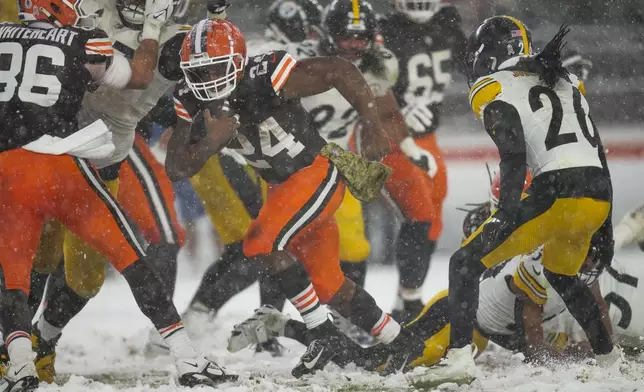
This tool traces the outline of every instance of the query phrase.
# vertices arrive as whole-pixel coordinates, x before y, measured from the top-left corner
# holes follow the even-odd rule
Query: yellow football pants
[[[339,228],[340,242],[340,260],[351,262],[364,262],[370,254],[370,245],[365,234],[364,221],[361,202],[353,196],[347,187],[343,201],[335,214],[335,217]]]
[[[259,200],[247,200],[260,205],[266,196],[266,184],[254,171],[250,166],[244,166],[232,161],[232,157],[215,155],[207,161],[203,168],[194,176],[190,180],[203,205],[206,212],[210,219],[213,226],[217,231],[224,245],[229,245],[243,240],[254,216],[244,201],[245,197],[240,196],[247,188],[259,187],[258,192],[249,192],[249,199],[261,199]]]
[[[549,205],[538,205],[534,197],[530,196],[521,201],[520,221],[516,229],[509,233],[503,233],[491,239],[486,229],[487,224],[492,221],[494,214],[487,220],[463,243],[463,247],[473,246],[479,249],[490,249],[482,257],[481,261],[488,268],[512,257],[532,251],[540,245],[544,245],[543,266],[550,271],[562,275],[575,276],[585,261],[593,234],[600,228],[608,216],[611,206],[610,202],[589,198],[557,198]]]
[[[416,319],[415,319],[405,327],[414,329],[414,333],[419,335],[425,337],[425,349],[422,356],[418,358],[412,363],[412,367],[423,366],[431,366],[439,362],[444,356],[449,346],[450,338],[450,333],[449,314],[445,311],[449,308],[445,305],[448,300],[448,291],[446,288],[430,299]],[[474,330],[473,337],[473,343],[476,344],[479,353],[485,350],[489,341],[476,330]]]
[[[18,10],[17,4],[16,0],[0,0],[0,21],[4,21],[17,22]]]
[[[69,287],[73,289],[75,293],[84,298],[90,298],[96,295],[102,286],[105,279],[105,267],[108,260],[92,247],[78,238],[57,221],[51,221],[44,224],[39,246],[34,263],[35,271],[42,273],[53,273],[62,255],[64,256],[66,281]],[[118,192],[119,179],[104,182],[112,195],[116,196]]]

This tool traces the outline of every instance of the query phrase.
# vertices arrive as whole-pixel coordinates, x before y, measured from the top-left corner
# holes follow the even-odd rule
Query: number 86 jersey
[[[585,91],[583,86],[574,75],[569,74],[570,82],[560,79],[552,89],[542,83],[538,75],[524,70],[517,66],[502,67],[500,71],[478,79],[471,88],[469,99],[472,109],[478,117],[482,119],[485,107],[493,101],[503,101],[513,106],[519,114],[525,140],[527,164],[535,177],[541,173],[564,169],[582,167],[595,167],[602,168],[602,157],[604,153],[600,151],[601,141],[596,128],[589,114],[589,107],[584,97]]]

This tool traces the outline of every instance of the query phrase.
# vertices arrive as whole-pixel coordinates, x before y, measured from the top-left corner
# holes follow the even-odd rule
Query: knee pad
[[[104,256],[72,234],[68,232],[65,239],[64,248],[64,258],[66,281],[68,286],[79,296],[85,298],[92,298],[99,292],[105,279],[105,274],[106,260]]]

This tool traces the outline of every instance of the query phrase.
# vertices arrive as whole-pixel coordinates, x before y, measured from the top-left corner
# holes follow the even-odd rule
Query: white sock
[[[62,328],[57,327],[52,325],[45,319],[44,315],[41,315],[38,321],[38,325],[37,326],[41,336],[45,341],[50,341],[58,336],[62,332]]]
[[[397,321],[390,317],[387,313],[383,312],[380,318],[371,330],[371,335],[379,342],[384,344],[388,344],[391,342],[399,335],[401,328]]]
[[[32,349],[31,340],[30,336],[27,332],[21,331],[16,331],[7,336],[5,341],[7,348],[10,361],[16,364],[21,364],[31,362],[35,359],[35,354]]]
[[[308,287],[299,294],[289,300],[295,307],[302,317],[308,329],[314,328],[324,323],[328,318],[328,310],[320,303],[316,292],[311,283]]]
[[[197,353],[193,347],[182,322],[179,322],[168,327],[160,329],[159,333],[170,348],[171,351],[176,358],[193,358],[197,357]]]
[[[422,298],[422,288],[407,288],[400,286],[398,290],[398,296],[404,301],[412,301],[421,300]]]

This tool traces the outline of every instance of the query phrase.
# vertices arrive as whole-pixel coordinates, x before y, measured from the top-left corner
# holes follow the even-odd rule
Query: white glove
[[[145,9],[145,19],[142,34],[141,36],[142,40],[147,39],[158,41],[161,33],[162,26],[172,17],[174,9],[174,4],[173,0],[146,0]]]
[[[402,109],[402,113],[404,117],[406,125],[416,133],[424,133],[435,125],[435,117],[432,111],[428,107],[426,103],[414,103],[407,106]]]
[[[407,137],[399,145],[401,150],[414,164],[427,172],[430,178],[434,178],[438,169],[436,161],[433,155],[428,151],[421,148],[417,145],[412,137]]]
[[[644,239],[644,205],[627,214],[618,225],[614,227],[615,250],[631,244],[635,242],[642,242]]]

